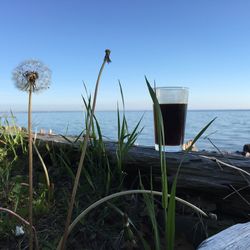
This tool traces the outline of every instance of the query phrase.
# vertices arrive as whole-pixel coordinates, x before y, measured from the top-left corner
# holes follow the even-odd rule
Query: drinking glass
[[[186,118],[188,99],[188,88],[184,87],[156,87],[155,90],[156,96],[159,103],[162,116],[163,120],[164,134],[164,140],[162,144],[162,150],[172,152],[177,152],[182,150],[182,146],[184,141],[185,128]],[[159,141],[157,127],[156,110],[154,106],[154,119],[155,141],[155,149],[159,151]]]

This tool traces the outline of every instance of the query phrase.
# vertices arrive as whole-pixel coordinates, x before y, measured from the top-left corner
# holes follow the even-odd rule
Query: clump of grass
[[[17,148],[21,148],[22,152],[26,152],[27,148],[26,149],[26,144],[24,143],[25,131],[21,128],[16,125],[15,117],[13,113],[11,111],[10,116],[5,115],[1,117],[0,118],[0,143],[2,147],[6,152],[10,152],[10,150],[13,154],[13,159],[11,160],[15,161],[17,158]]]
[[[117,108],[117,113],[118,133],[118,137],[116,154],[117,158],[117,165],[119,173],[120,178],[120,182],[122,182],[123,169],[123,165],[124,159],[128,153],[129,150],[134,144],[141,132],[142,132],[143,128],[139,129],[139,126],[143,117],[142,116],[133,129],[132,132],[129,132],[127,121],[125,114],[125,106],[124,97],[121,84],[119,80],[120,95],[121,94],[123,110],[122,111],[122,118],[121,120],[119,106]]]
[[[15,164],[18,160],[18,152],[21,151],[24,155],[27,150],[24,138],[25,133],[15,124],[14,115],[11,113],[10,119],[8,116],[0,117],[0,191],[1,197],[6,200],[8,204],[7,199],[12,200],[11,204],[14,203],[13,207],[15,208],[14,211],[16,211],[17,204],[20,196],[17,196],[17,191],[21,188],[18,179],[21,179],[17,176],[12,178],[11,174]],[[12,185],[13,179],[15,177],[15,182],[14,186]],[[2,205],[5,205],[4,201]]]

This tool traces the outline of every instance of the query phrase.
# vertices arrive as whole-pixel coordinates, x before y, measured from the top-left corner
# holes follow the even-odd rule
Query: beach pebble
[[[16,226],[15,233],[15,235],[18,236],[16,237],[21,236],[25,233],[23,229],[23,226]]]
[[[250,157],[250,153],[249,152],[245,152],[244,155],[246,157]]]
[[[198,149],[194,143],[193,146],[192,143],[194,141],[190,140],[188,141],[182,145],[182,150],[186,150],[192,145],[192,149],[190,150],[193,151],[198,151]]]

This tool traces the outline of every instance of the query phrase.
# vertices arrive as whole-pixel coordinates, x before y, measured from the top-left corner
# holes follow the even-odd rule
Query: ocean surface
[[[185,138],[185,141],[193,139],[204,126],[215,117],[217,118],[196,144],[199,150],[216,150],[213,144],[221,150],[230,152],[241,151],[244,144],[250,143],[250,110],[201,110],[203,111],[190,110],[187,114]],[[54,134],[72,135],[79,135],[85,127],[84,122],[84,113],[79,111],[54,112],[33,112],[32,118],[34,131],[38,132],[43,128],[46,132],[51,128]],[[154,138],[153,115],[152,111],[126,111],[126,117],[130,131],[132,131],[142,116],[141,127],[143,130],[135,144],[141,145],[154,146]],[[97,111],[96,115],[102,131],[103,136],[108,140],[117,140],[117,115],[116,111]],[[27,112],[18,112],[14,114],[16,122],[19,126],[27,127]],[[10,114],[0,113],[1,116]]]

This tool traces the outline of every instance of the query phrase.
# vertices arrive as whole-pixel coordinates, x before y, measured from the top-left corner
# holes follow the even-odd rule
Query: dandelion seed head
[[[21,90],[24,91],[29,92],[30,90],[33,92],[40,92],[48,88],[49,88],[51,81],[51,70],[40,61],[36,60],[26,60],[19,64],[13,71],[13,77],[12,77],[16,87]]]

